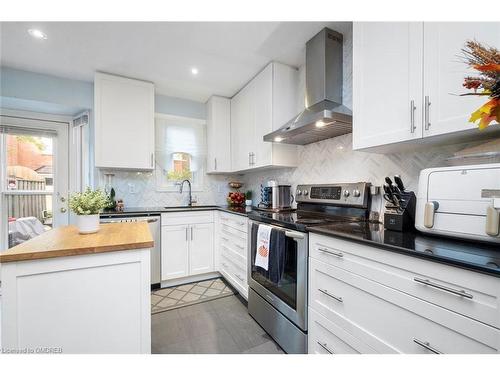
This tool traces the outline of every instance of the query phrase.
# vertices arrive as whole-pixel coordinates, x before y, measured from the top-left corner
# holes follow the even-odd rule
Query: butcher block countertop
[[[79,234],[76,226],[65,226],[56,228],[12,248],[4,252],[0,252],[0,263],[52,258],[79,255],[92,254],[116,251],[149,248],[154,247],[154,242],[147,223],[145,222],[127,222],[123,223],[115,223],[101,224],[99,232],[92,234]]]

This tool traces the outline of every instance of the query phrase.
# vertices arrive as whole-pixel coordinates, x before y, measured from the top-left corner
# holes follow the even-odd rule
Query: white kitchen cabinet
[[[248,169],[251,164],[251,153],[254,143],[254,109],[252,101],[253,91],[254,84],[249,83],[231,99],[231,140],[232,170],[236,171]]]
[[[500,281],[496,277],[394,253],[349,241],[311,233],[309,240],[310,245],[308,302],[309,312],[309,334],[312,339],[320,337],[320,342],[333,350],[334,344],[346,350],[345,343],[358,352],[399,353],[420,354],[436,352],[449,353],[498,353],[500,349],[500,330],[498,326],[498,288]],[[323,352],[320,345],[310,341],[310,352]],[[391,324],[387,324],[387,316],[391,316]],[[429,285],[420,283],[423,278]],[[465,294],[470,294],[470,298],[464,298]]]
[[[245,299],[248,298],[248,287],[247,276],[248,270],[247,259],[248,221],[246,217],[225,212],[220,212],[217,219],[216,236],[216,251],[217,257],[216,261],[217,269],[222,275],[226,281],[230,283]]]
[[[186,211],[188,212],[162,213],[161,264],[161,279],[164,281],[211,272],[215,270],[214,257],[214,211],[204,211],[198,212]]]
[[[477,131],[477,125],[468,122],[470,115],[485,102],[485,97],[458,96],[469,91],[462,86],[465,76],[477,74],[461,60],[461,51],[467,40],[475,39],[487,45],[495,46],[500,44],[500,23],[435,22],[388,22],[372,23],[358,22],[353,25],[353,149],[367,149],[385,152],[398,151],[400,145],[410,143],[415,144],[427,144],[471,140],[486,135]]]
[[[392,23],[388,22],[357,22],[353,26],[353,149],[359,149],[422,138],[422,32],[423,28],[422,23],[413,22],[409,23],[405,22]]]
[[[470,92],[462,86],[465,76],[478,75],[465,64],[461,56],[461,51],[467,40],[475,40],[485,45],[496,47],[500,46],[500,22],[425,22],[424,27],[424,83],[423,96],[428,98],[428,121],[424,121],[424,137],[439,135],[477,128],[477,124],[468,122],[470,115],[487,101],[486,97],[476,96],[458,96],[458,94]]]
[[[162,232],[161,242],[162,246],[161,255],[161,276],[162,280],[166,280],[189,276],[189,225],[166,225],[168,226],[162,226],[161,234]]]
[[[189,275],[195,275],[214,271],[214,227],[213,223],[207,223],[203,224],[199,224],[191,225],[190,228],[189,259]]]
[[[207,173],[224,173],[231,172],[231,131],[230,127],[231,119],[231,100],[227,98],[216,96],[212,96],[206,104],[207,122]]]
[[[268,65],[238,93],[231,100],[231,151],[233,163],[232,171],[241,171],[266,167],[297,167],[297,146],[263,142],[263,136],[279,128],[297,114],[296,103],[296,98],[298,79],[298,73],[296,69],[282,64],[273,62]]]
[[[154,87],[153,83],[102,73],[96,73],[94,84],[95,136],[95,166],[101,168],[149,170],[154,169]]]

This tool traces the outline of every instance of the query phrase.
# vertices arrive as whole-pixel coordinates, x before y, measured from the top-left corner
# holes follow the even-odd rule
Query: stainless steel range
[[[307,353],[307,303],[308,273],[308,228],[317,225],[327,225],[333,222],[367,221],[369,212],[369,183],[360,182],[358,183],[309,185],[299,185],[296,190],[297,209],[293,211],[277,212],[253,211],[249,214],[248,279],[249,288],[248,309],[250,314],[276,341],[287,353]],[[274,267],[269,266],[267,270],[256,264],[259,225],[267,225],[272,227],[269,244],[269,259],[272,255]]]

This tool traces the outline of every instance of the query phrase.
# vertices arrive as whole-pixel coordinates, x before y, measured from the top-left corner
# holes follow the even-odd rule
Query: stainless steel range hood
[[[306,109],[277,130],[264,136],[264,141],[303,145],[342,135],[352,132],[352,110],[342,105],[343,70],[343,35],[326,27],[306,43]]]

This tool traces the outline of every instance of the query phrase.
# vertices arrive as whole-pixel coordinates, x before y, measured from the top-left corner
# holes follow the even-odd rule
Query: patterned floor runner
[[[194,304],[235,294],[220,277],[215,279],[181,285],[173,287],[155,290],[151,292],[151,312],[153,314]]]

